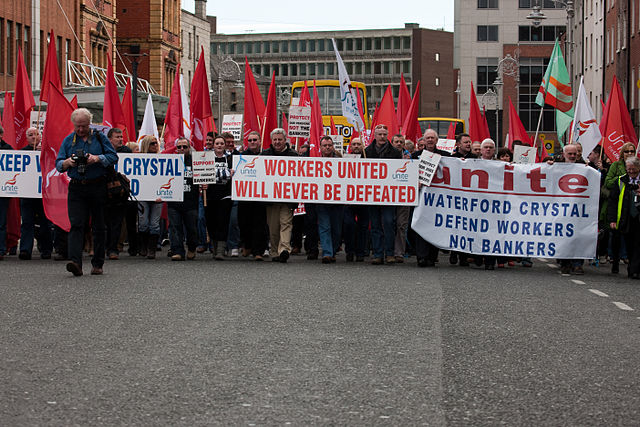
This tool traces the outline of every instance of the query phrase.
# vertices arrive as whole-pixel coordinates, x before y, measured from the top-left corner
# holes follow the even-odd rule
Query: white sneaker
[[[239,252],[237,248],[235,248],[231,250],[231,257],[237,257],[239,256]]]
[[[264,251],[263,256],[264,257],[269,257],[269,251],[268,249]]]

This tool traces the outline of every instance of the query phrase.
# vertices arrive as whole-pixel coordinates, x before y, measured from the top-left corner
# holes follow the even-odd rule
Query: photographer
[[[67,270],[75,276],[82,276],[82,256],[84,227],[90,216],[91,222],[94,246],[94,254],[91,261],[92,265],[91,274],[97,275],[102,274],[105,254],[105,237],[104,208],[106,200],[106,168],[117,163],[118,158],[116,153],[106,136],[96,131],[91,132],[90,125],[93,116],[86,108],[80,108],[73,111],[71,118],[75,130],[63,140],[56,161],[56,169],[60,172],[66,172],[71,179],[68,190],[68,211],[71,228],[68,237],[68,250],[71,261],[66,266]]]
[[[628,277],[634,279],[640,279],[640,228],[640,158],[633,156],[625,159],[625,163],[627,174],[619,177],[615,186],[611,188],[611,192],[609,196],[607,213],[610,229],[619,231],[623,236],[628,245],[627,250],[629,262],[628,269]]]

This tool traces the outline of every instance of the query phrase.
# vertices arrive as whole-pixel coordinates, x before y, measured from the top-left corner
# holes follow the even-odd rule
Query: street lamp
[[[495,125],[496,133],[495,131],[496,146],[500,145],[499,144],[499,123],[498,119],[499,113],[499,99],[497,90],[499,87],[489,88],[481,97],[481,102],[485,108],[489,107],[490,108],[495,104],[495,114],[496,118],[495,121]]]
[[[242,73],[240,65],[229,56],[224,57],[222,56],[218,56],[218,66],[213,68],[217,72],[218,80],[218,123],[220,130],[222,126],[223,87],[224,81],[235,81],[234,87],[240,88],[244,87],[240,78]]]

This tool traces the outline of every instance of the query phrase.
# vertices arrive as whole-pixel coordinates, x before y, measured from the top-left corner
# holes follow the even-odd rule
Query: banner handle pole
[[[541,124],[543,114],[544,104],[541,108],[541,109],[537,126],[534,141],[534,147],[536,147],[536,152],[538,152],[538,137],[539,131]]]

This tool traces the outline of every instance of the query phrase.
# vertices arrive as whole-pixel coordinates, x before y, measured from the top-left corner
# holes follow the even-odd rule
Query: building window
[[[365,75],[370,75],[372,72],[372,66],[371,62],[366,62],[365,65]]]
[[[272,52],[275,53],[279,53],[279,43],[278,41],[274,41],[273,43],[272,41]]]
[[[13,43],[12,30],[13,22],[8,20],[7,19],[6,32],[7,59],[7,75],[14,75],[14,60],[15,54],[13,50],[14,45]]]
[[[327,64],[327,75],[331,77],[332,76],[334,76],[334,65],[336,65],[332,62],[331,62]]]
[[[519,0],[519,8],[524,9],[531,9],[534,5],[542,3],[541,4],[544,9],[564,8],[561,2],[556,3],[552,0]]]
[[[307,40],[300,40],[300,52],[306,52],[307,50]]]
[[[518,33],[519,41],[528,42],[554,42],[556,39],[560,39],[566,31],[566,26],[519,26],[519,31]]]
[[[370,38],[366,38],[365,41],[365,50],[372,50],[372,39]]]
[[[291,76],[297,76],[298,74],[298,65],[296,64],[291,64],[290,67]]]
[[[403,37],[403,49],[407,50],[410,49],[411,49],[411,38],[407,36]]]
[[[477,41],[488,41],[492,42],[494,41],[498,41],[498,25],[477,25]]]
[[[394,37],[393,40],[393,46],[394,50],[400,50],[401,44],[401,38],[399,37]]]
[[[6,43],[1,43],[5,36],[4,37],[5,30],[4,19],[0,17],[0,75],[5,73],[5,55],[6,51],[5,49]],[[43,68],[43,59],[44,55],[41,55],[41,71]],[[47,49],[42,49],[41,45],[41,50],[43,53]],[[42,31],[41,33],[41,41],[42,39]]]
[[[282,41],[281,46],[281,52],[283,53],[287,53],[289,49],[289,45],[288,41]]]
[[[438,62],[440,61],[440,55],[439,53],[435,53],[435,61]]]
[[[402,61],[403,69],[403,73],[407,74],[410,73],[410,69],[411,63],[410,61]]]
[[[384,62],[383,64],[384,74],[391,74],[391,62]]]
[[[478,0],[477,5],[478,9],[498,9],[498,0]]]
[[[316,41],[314,40],[309,40],[308,44],[309,46],[309,52],[315,52],[316,48]]]
[[[245,53],[248,54],[252,54],[253,52],[253,43],[252,43],[249,42],[245,44]]]
[[[355,62],[355,70],[354,74],[359,75],[363,74],[362,73],[362,64],[361,62],[357,62],[356,64]]]
[[[440,110],[440,101],[435,101],[435,108],[436,110]]]
[[[374,74],[378,74],[378,75],[382,73],[382,63],[380,62],[374,62]]]
[[[318,51],[324,51],[325,49],[325,41],[324,39],[320,39],[318,42]]]
[[[270,53],[271,51],[271,43],[269,42],[263,42],[263,49],[264,53]]]
[[[303,64],[305,63],[301,64],[300,64],[299,68],[300,74],[300,76],[306,76],[307,70],[307,64]]]
[[[390,50],[391,48],[391,37],[385,37],[384,40],[384,49],[386,50]]]
[[[476,90],[477,94],[484,94],[490,88],[491,88],[497,76],[497,72],[498,58],[477,58],[477,69]]]
[[[382,48],[382,39],[380,38],[375,38],[374,41],[374,46],[375,50],[381,50]]]
[[[318,65],[317,63],[317,75],[320,76],[324,76],[325,74],[325,68],[323,63],[319,63]]]
[[[518,104],[519,104],[519,114],[524,126],[527,131],[535,131],[540,113],[540,107],[535,102],[542,79],[548,63],[548,58],[520,58],[520,88]],[[544,106],[541,129],[546,132],[550,132],[555,130],[555,117],[553,107]]]
[[[236,42],[236,54],[243,54],[243,43],[238,42],[237,44]]]
[[[355,46],[356,50],[359,51],[363,50],[363,39],[358,38],[358,39],[355,40],[356,45]]]
[[[309,64],[309,76],[315,76],[316,74],[316,64]]]
[[[296,40],[292,40],[290,43],[290,51],[293,53],[297,52],[298,48],[298,41]]]
[[[353,49],[353,38],[352,40],[351,38],[346,40],[346,44],[347,44],[346,48],[348,51],[352,51]]]
[[[440,86],[440,81],[439,77],[435,77],[435,85],[436,87]]]

